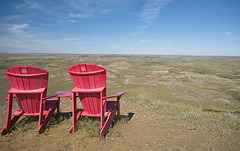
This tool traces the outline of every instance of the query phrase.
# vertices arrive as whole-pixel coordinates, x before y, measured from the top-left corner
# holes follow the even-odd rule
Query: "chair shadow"
[[[36,129],[36,133],[37,131],[36,126],[34,125],[38,124],[39,118],[38,116],[30,116],[28,117],[24,117],[20,118],[18,122],[15,124],[13,126],[9,132],[10,133],[12,133],[14,131],[18,131],[23,132],[29,129]],[[51,128],[55,125],[57,125],[59,124],[65,120],[70,119],[72,116],[72,112],[59,112],[61,113],[56,113],[51,117],[43,131],[40,133],[42,133],[47,129]]]
[[[122,121],[122,123],[126,123],[131,120],[134,114],[133,112],[130,112],[126,115],[120,115],[120,122],[119,120],[120,124]],[[115,119],[112,124],[112,128],[118,123],[116,116]]]
[[[126,121],[130,121],[135,113],[131,112],[130,112],[126,115],[125,116]]]
[[[52,116],[48,124],[49,125],[51,125],[51,122],[50,124],[51,120],[56,120],[56,124],[58,124],[65,120],[72,118],[72,112],[61,112],[54,114],[53,117]],[[80,111],[82,111],[82,109],[77,109],[77,113]],[[53,123],[52,125],[54,125]]]
[[[65,120],[70,119],[72,116],[72,112],[60,112],[58,113],[53,115],[53,118],[52,116],[48,123],[46,127],[47,128],[48,128],[55,125],[59,124]]]

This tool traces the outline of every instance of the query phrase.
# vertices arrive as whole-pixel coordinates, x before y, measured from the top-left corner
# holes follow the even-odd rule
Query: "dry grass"
[[[216,150],[219,139],[228,144],[226,150],[236,150],[240,145],[235,142],[240,142],[239,137],[240,131],[240,119],[239,115],[240,109],[240,79],[240,58],[236,57],[204,57],[150,56],[119,56],[79,55],[22,55],[18,56],[12,55],[0,55],[0,99],[3,100],[10,88],[4,72],[10,67],[20,65],[27,65],[39,67],[49,71],[50,75],[48,90],[48,95],[60,90],[70,91],[73,87],[72,82],[68,73],[68,69],[73,65],[80,63],[87,63],[98,64],[108,69],[108,79],[107,83],[108,89],[107,93],[110,94],[121,91],[127,92],[122,99],[122,117],[120,123],[114,122],[106,139],[103,140],[98,138],[100,128],[99,119],[93,118],[83,118],[78,124],[78,129],[76,134],[71,135],[65,134],[61,137],[57,132],[55,135],[63,138],[58,140],[59,145],[66,149],[73,148],[71,142],[61,143],[65,137],[69,139],[85,141],[92,139],[99,144],[108,144],[115,139],[125,139],[119,145],[128,144],[135,140],[134,136],[130,135],[132,126],[136,128],[137,136],[141,137],[141,132],[137,131],[137,127],[146,126],[153,127],[147,132],[152,133],[152,138],[142,146],[141,141],[138,142],[131,148],[136,149],[153,149],[157,141],[150,142],[155,136],[157,140],[159,133],[153,131],[160,127],[167,131],[173,131],[182,135],[183,131],[191,132],[192,140],[196,136],[202,136],[202,132],[207,136],[213,135],[216,139]],[[61,100],[61,115],[55,115],[50,121],[44,133],[44,137],[50,133],[54,133],[55,129],[66,131],[71,125],[71,101],[65,98]],[[39,120],[35,118],[23,118],[14,127],[11,134],[1,138],[0,144],[5,142],[13,136],[35,131]],[[0,101],[0,127],[3,127],[6,113],[6,101]],[[186,150],[180,146],[175,148],[170,146],[166,143],[168,136],[165,140],[160,140],[160,144],[164,144],[165,149],[176,150]],[[128,112],[133,112],[135,119],[129,121]],[[157,123],[152,125],[142,121],[149,121]],[[198,146],[203,149],[212,149],[202,146]],[[85,143],[82,149],[89,147]],[[13,109],[18,108],[15,102]],[[165,127],[163,121],[169,125]],[[129,150],[131,147],[122,149]],[[175,129],[168,129],[168,126]],[[188,140],[187,136],[183,138]],[[232,138],[227,140],[228,136]],[[185,144],[183,142],[178,144]],[[82,135],[79,139],[79,135]]]

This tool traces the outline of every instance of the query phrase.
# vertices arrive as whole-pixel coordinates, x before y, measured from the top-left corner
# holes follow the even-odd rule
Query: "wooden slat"
[[[98,77],[103,73],[101,72],[94,77],[95,78],[95,82],[96,88],[101,87],[101,83],[100,85],[101,81],[102,80]],[[94,66],[94,71],[98,71],[101,70],[99,66]],[[102,71],[104,71],[103,69]]]
[[[89,103],[88,94],[84,93],[79,93],[81,94],[78,94],[80,98],[82,105],[84,108],[85,112],[90,113],[91,113],[91,105]]]
[[[71,74],[78,75],[90,75],[99,74],[106,71],[102,70],[96,70],[98,71],[86,72],[78,72],[70,71]]]
[[[88,75],[85,75],[81,76],[83,81],[84,87],[86,89],[90,89],[90,87]],[[80,66],[82,74],[83,72],[87,72],[86,65],[87,64],[81,64]],[[84,70],[84,68],[85,68],[85,69]]]
[[[22,100],[22,95],[15,94],[15,97],[18,101],[17,102],[19,106],[20,109],[23,110],[23,106],[21,101],[19,100]]]
[[[15,87],[15,86],[16,82],[15,84],[13,77],[12,79],[12,76],[7,76],[9,83],[11,87]],[[12,68],[8,69],[5,73],[7,74],[8,72],[12,72],[13,69]]]
[[[96,106],[95,101],[96,103],[97,98],[93,97],[96,95],[92,93],[87,94],[89,95],[89,102],[92,115],[93,114],[97,114]],[[86,75],[88,76],[89,85],[90,89],[95,89],[96,87],[95,82],[94,75],[90,74]],[[91,73],[95,70],[93,70],[93,65],[88,64],[87,66],[86,64],[86,69],[87,73]]]

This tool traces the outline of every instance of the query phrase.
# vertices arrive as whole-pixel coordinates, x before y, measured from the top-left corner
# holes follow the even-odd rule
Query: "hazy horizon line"
[[[93,55],[106,56],[172,56],[193,57],[238,57],[236,58],[240,57],[240,55],[238,56],[232,55],[226,56],[228,55],[169,55],[153,54],[99,54],[95,53],[97,54],[93,54],[77,53],[33,53],[35,52],[29,53],[21,53],[17,52],[19,53],[5,52],[0,52],[0,54],[11,55],[91,55],[95,56]]]

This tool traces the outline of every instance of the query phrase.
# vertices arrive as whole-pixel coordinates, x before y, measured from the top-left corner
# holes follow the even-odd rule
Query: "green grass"
[[[127,98],[128,102],[131,103],[135,104],[135,106],[139,106],[138,105],[147,107],[147,110],[149,110],[154,113],[159,114],[166,114],[170,115],[176,120],[186,121],[189,122],[202,124],[207,123],[211,123],[218,128],[215,129],[222,132],[234,130],[240,131],[240,114],[238,113],[224,112],[219,111],[217,112],[211,111],[207,111],[201,108],[196,107],[179,103],[170,102],[158,100],[154,100],[137,98]]]
[[[23,117],[20,119],[19,119],[17,123],[13,126],[12,131],[17,132],[23,133],[24,132],[31,129],[36,129],[37,132],[38,122],[38,117],[36,116],[32,116],[30,117]]]
[[[83,132],[87,134],[89,135],[87,136],[94,137],[99,137],[100,129],[100,119],[98,118],[92,118],[86,117],[82,117],[81,120],[78,121],[77,127],[77,131],[79,132]]]
[[[90,137],[99,137],[100,129],[100,118],[92,117],[83,117],[78,121],[76,131],[79,132],[87,134]],[[119,133],[118,129],[122,126],[127,123],[127,118],[126,116],[122,116],[119,122],[117,122],[116,118],[114,119],[112,124],[109,130],[108,136],[109,135],[113,135],[119,137],[120,137],[121,134]]]

